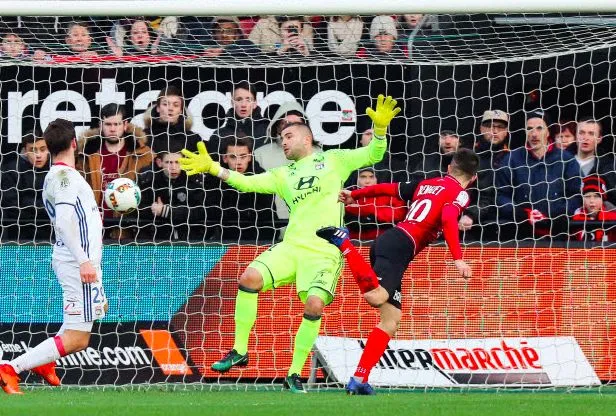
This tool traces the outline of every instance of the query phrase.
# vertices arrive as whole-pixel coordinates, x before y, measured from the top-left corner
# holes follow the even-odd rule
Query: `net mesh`
[[[234,305],[238,277],[256,256],[283,237],[289,210],[280,198],[239,193],[214,178],[175,179],[165,167],[168,155],[205,139],[211,153],[227,165],[247,158],[241,145],[248,136],[249,173],[286,162],[276,138],[280,118],[292,110],[309,123],[323,150],[363,147],[371,136],[369,119],[362,113],[380,92],[395,96],[404,111],[392,123],[386,156],[367,174],[380,182],[403,181],[443,175],[449,162],[448,146],[474,147],[483,156],[478,185],[471,191],[470,225],[461,233],[465,254],[476,275],[469,281],[459,279],[442,242],[423,251],[406,273],[402,290],[404,316],[399,332],[374,372],[376,385],[408,388],[513,386],[527,388],[586,385],[614,380],[615,317],[614,280],[614,216],[588,216],[580,212],[582,178],[589,174],[586,164],[573,173],[565,168],[582,143],[575,143],[526,179],[515,181],[519,166],[505,163],[515,149],[523,149],[532,135],[525,123],[532,115],[545,121],[553,148],[574,140],[580,125],[600,129],[596,172],[606,184],[605,212],[614,207],[616,190],[613,131],[614,15],[503,14],[475,15],[200,17],[1,17],[0,80],[1,117],[0,360],[10,360],[57,331],[62,321],[62,293],[49,265],[54,237],[39,194],[49,163],[37,137],[50,121],[60,116],[74,121],[79,138],[78,165],[99,196],[109,181],[124,175],[137,181],[145,197],[136,213],[119,217],[101,205],[105,223],[103,271],[111,313],[96,327],[89,349],[58,361],[64,384],[217,383],[278,383],[290,366],[294,335],[304,311],[291,286],[260,295],[259,316],[249,344],[250,366],[221,375],[208,368],[233,345]],[[365,340],[379,316],[362,301],[349,270],[344,269],[335,302],[326,308],[320,338],[301,375],[312,382],[341,385],[353,372]],[[370,241],[406,215],[406,204],[391,200],[362,201],[359,207],[347,210],[345,219],[366,258]],[[115,159],[100,127],[106,119],[104,106],[124,105],[125,147]],[[499,194],[510,188],[514,214],[504,217]],[[550,219],[534,228],[527,223],[534,208]],[[161,97],[181,97],[179,115],[167,110],[173,100],[160,102]],[[362,186],[362,172],[353,173],[345,187]],[[486,139],[504,137],[503,145],[487,145]],[[526,155],[519,164],[535,163]],[[256,91],[240,88],[244,81]]]

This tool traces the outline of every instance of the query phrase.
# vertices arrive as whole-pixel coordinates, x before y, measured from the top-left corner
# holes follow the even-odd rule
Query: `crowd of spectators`
[[[99,63],[107,61],[159,61],[197,59],[240,59],[249,60],[326,57],[348,58],[407,59],[414,39],[421,39],[440,33],[438,18],[432,15],[411,14],[395,16],[386,15],[372,16],[215,16],[211,17],[137,16],[118,19],[113,18],[3,17],[0,23],[1,44],[0,59],[28,59],[50,63],[71,63],[80,62]]]
[[[100,126],[82,133],[78,139],[76,166],[92,187],[106,224],[106,237],[119,240],[162,241],[212,240],[266,242],[280,239],[289,210],[283,200],[272,196],[239,192],[212,177],[197,175],[189,177],[179,169],[180,149],[194,149],[201,137],[190,129],[191,121],[186,112],[183,95],[178,88],[171,86],[162,91],[146,113],[144,130],[130,123],[123,105],[107,104],[100,109]],[[469,240],[535,241],[545,238],[552,240],[612,241],[616,240],[616,161],[613,150],[600,147],[604,140],[603,126],[599,120],[584,117],[577,121],[552,122],[547,113],[537,110],[526,113],[526,143],[521,147],[510,149],[510,115],[501,109],[488,109],[480,116],[473,146],[480,159],[480,170],[469,192],[471,204],[460,217],[459,230]],[[247,82],[235,84],[232,96],[233,104],[222,125],[206,144],[211,153],[223,166],[246,175],[257,174],[286,163],[279,136],[286,123],[310,123],[301,104],[293,101],[282,104],[270,120],[265,119],[256,103],[256,92]],[[41,197],[43,182],[50,165],[49,154],[38,130],[25,134],[17,151],[3,155],[0,179],[0,203],[2,224],[19,224],[19,239],[31,238],[38,225],[48,223]],[[381,162],[352,174],[345,187],[362,187],[382,182],[416,181],[445,175],[452,156],[460,147],[469,146],[456,131],[444,130],[438,136],[438,149],[434,152],[423,152],[420,162],[408,165],[395,154],[386,153]],[[345,219],[354,239],[371,240],[406,216],[407,206],[395,198],[372,198],[347,207]],[[105,207],[102,196],[108,183],[118,177],[127,177],[136,181],[142,190],[142,200],[138,210],[122,217]],[[357,146],[366,146],[372,138],[371,129],[359,129]],[[323,151],[317,142],[314,152]]]
[[[480,157],[480,170],[469,192],[471,204],[460,217],[459,228],[467,239],[511,241],[547,239],[595,241],[615,240],[616,232],[607,226],[616,218],[616,160],[613,148],[606,148],[602,121],[590,117],[554,122],[546,112],[535,110],[526,112],[526,126],[512,126],[517,130],[526,129],[525,145],[512,149],[510,115],[501,109],[491,108],[478,115],[477,132],[440,131],[432,152],[426,144],[418,161],[387,152],[381,161],[371,167],[354,173],[344,186],[361,187],[376,183],[415,181],[446,175],[451,157],[461,147],[473,147]],[[202,137],[193,130],[182,91],[170,84],[143,115],[144,129],[128,122],[132,117],[121,104],[107,104],[100,108],[99,126],[79,134],[77,150],[77,168],[91,185],[106,223],[106,238],[126,240],[183,241],[190,240],[273,241],[281,237],[289,211],[284,201],[277,197],[238,192],[215,178],[185,175],[178,166],[181,149],[195,150]],[[287,163],[281,144],[280,134],[286,123],[310,123],[303,106],[297,101],[284,102],[270,118],[266,118],[257,104],[257,92],[248,82],[238,82],[232,90],[232,104],[221,125],[205,143],[211,155],[225,167],[249,176]],[[18,238],[32,238],[41,223],[48,223],[41,196],[43,181],[50,164],[49,154],[38,130],[25,134],[17,151],[2,155],[0,170],[0,216],[3,226],[18,224]],[[309,54],[315,48],[317,31],[310,20],[288,17],[282,20],[272,16],[256,20],[253,26],[242,24],[242,20],[217,17],[213,23],[221,32],[211,39],[210,49],[225,53],[231,48],[245,48],[250,39],[237,39],[239,33],[252,28],[251,36],[276,54]],[[374,198],[346,208],[346,219],[355,239],[370,240],[405,216],[407,206],[394,199]],[[179,35],[179,29],[168,29],[173,19],[158,19],[156,37],[147,32],[154,20],[109,23],[108,44],[125,52],[127,47],[142,50],[165,47],[164,38]],[[119,176],[135,180],[144,192],[140,207],[133,214],[121,216],[105,207],[102,196],[108,183]],[[400,36],[414,36],[424,29],[426,18],[420,15],[403,16],[405,30],[397,34],[398,21],[387,15],[373,18],[368,34],[380,52]],[[359,27],[364,23],[351,15],[327,19],[329,44],[341,54],[359,53],[362,47]],[[98,56],[87,26],[72,22],[64,35],[68,53],[85,57]],[[15,34],[5,36],[1,52],[6,56],[36,55],[39,51],[28,46]],[[367,146],[372,138],[372,129],[357,123],[357,146]],[[340,29],[345,23],[354,29],[353,41],[342,39]],[[461,139],[471,132],[475,139],[471,144]],[[191,27],[207,30],[193,21]],[[316,142],[314,152],[323,150]]]

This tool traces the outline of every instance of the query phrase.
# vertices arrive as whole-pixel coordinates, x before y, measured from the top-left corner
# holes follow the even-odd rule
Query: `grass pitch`
[[[380,391],[373,397],[347,397],[342,390],[311,391],[305,395],[293,395],[285,391],[225,390],[216,391],[185,389],[178,391],[162,388],[152,387],[146,390],[98,389],[28,389],[23,396],[0,396],[0,415],[88,416],[107,415],[119,416],[194,415],[308,415],[312,416],[375,415],[470,415],[474,416],[493,415],[503,416],[542,415],[613,415],[616,410],[616,388],[604,388],[596,390],[553,391],[427,391]]]

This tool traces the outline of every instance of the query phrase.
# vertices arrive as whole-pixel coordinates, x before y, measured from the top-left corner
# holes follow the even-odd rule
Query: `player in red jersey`
[[[471,277],[471,268],[462,258],[458,232],[458,219],[470,201],[465,189],[475,180],[479,164],[478,156],[471,150],[461,149],[454,155],[446,176],[415,182],[380,184],[351,191],[342,190],[339,199],[346,204],[354,203],[357,198],[384,196],[397,196],[404,200],[412,202],[405,219],[376,239],[370,249],[370,267],[349,240],[348,232],[345,228],[326,227],[317,231],[317,235],[335,245],[341,250],[366,301],[380,311],[380,321],[370,334],[354,376],[350,380],[346,387],[348,394],[371,395],[375,392],[367,381],[371,370],[378,362],[387,347],[389,340],[396,332],[401,319],[401,283],[403,275],[413,258],[431,242],[435,240],[442,231],[457,268],[461,275],[466,278]]]

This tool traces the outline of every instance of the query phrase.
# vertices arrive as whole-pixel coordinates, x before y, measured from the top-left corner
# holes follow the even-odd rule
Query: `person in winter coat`
[[[501,239],[505,236],[509,239],[516,237],[520,238],[548,236],[556,237],[565,230],[569,218],[581,205],[580,188],[581,190],[580,168],[573,155],[556,147],[549,137],[547,114],[535,110],[528,115],[526,124],[527,132],[526,146],[511,151],[504,159],[501,168],[496,171],[495,182],[498,210],[498,221],[501,225]],[[509,226],[508,230],[502,226]]]
[[[488,226],[496,221],[497,211],[495,181],[495,171],[501,167],[505,157],[509,152],[509,114],[501,110],[496,109],[484,111],[479,130],[480,134],[476,141],[474,149],[480,160],[480,164],[477,176],[477,181],[467,189],[471,202],[459,220],[459,230],[464,231],[472,231],[472,237],[476,239],[489,240],[497,236],[497,232],[488,231]]]
[[[583,118],[577,122],[576,136],[575,157],[580,167],[580,177],[587,177],[593,175],[600,175],[606,183],[607,189],[607,201],[612,205],[616,205],[616,159],[613,151],[601,152],[600,147],[603,141],[603,129],[600,121],[592,118]]]
[[[135,181],[138,173],[145,168],[151,167],[153,156],[145,132],[140,128],[128,122],[124,106],[113,103],[104,106],[101,110],[101,125],[97,128],[89,129],[82,134],[78,142],[77,168],[84,172],[86,179],[92,188],[98,205],[104,209],[104,217],[113,217],[113,212],[106,207],[102,201],[104,192],[109,182],[120,177],[126,177]]]
[[[149,139],[149,144],[153,153],[157,154],[161,152],[169,151],[170,148],[185,148],[192,151],[196,151],[196,145],[201,139],[199,135],[191,130],[192,124],[191,118],[186,114],[183,96],[178,88],[173,86],[170,86],[160,92],[155,105],[146,111],[144,119],[145,131]]]
[[[274,200],[272,195],[255,193],[240,192],[233,188],[225,182],[221,182],[216,178],[209,175],[210,181],[206,184],[206,188],[211,190],[208,199],[208,206],[212,212],[217,212],[213,217],[220,220],[222,240],[249,242],[267,241],[271,242],[275,237],[276,231],[275,226],[276,216],[274,208]],[[247,175],[257,174],[265,172],[252,158],[252,140],[248,137],[239,137],[237,138],[228,138],[223,141],[223,153],[221,161],[221,165],[227,169]]]
[[[262,116],[256,101],[256,90],[247,82],[244,81],[237,84],[234,89],[232,98],[233,102],[233,106],[228,112],[226,116],[225,124],[217,130],[212,135],[206,145],[209,153],[215,161],[219,161],[223,152],[221,147],[225,139],[236,137],[241,135],[253,138],[254,150],[266,143],[267,133],[267,128],[269,121]]]
[[[605,242],[603,241],[616,242],[616,211],[606,209],[605,202],[607,195],[607,189],[605,181],[599,175],[593,175],[583,179],[582,193],[583,199],[583,206],[576,210],[572,218],[572,223],[574,230],[577,229],[572,235],[572,239],[581,241]],[[600,221],[604,222],[603,227],[597,228],[586,227],[587,221]]]
[[[332,16],[328,22],[327,27],[327,37],[328,47],[331,52],[337,55],[345,57],[354,57],[356,53],[363,34],[364,24],[360,16],[343,15],[345,16]]]
[[[139,233],[136,238],[152,238],[156,241],[174,241],[203,240],[207,234],[204,224],[206,219],[205,194],[202,175],[187,176],[180,168],[178,161],[182,156],[178,148],[172,148],[171,151],[163,151],[156,155],[155,161],[158,170],[146,169],[139,174],[138,183],[142,193],[142,200],[137,213],[139,224]]]
[[[22,137],[19,154],[6,156],[2,164],[0,179],[0,204],[5,218],[25,220],[48,219],[47,215],[44,211],[42,196],[43,183],[50,166],[50,159],[45,140],[41,137],[36,137],[34,132],[29,132]]]

